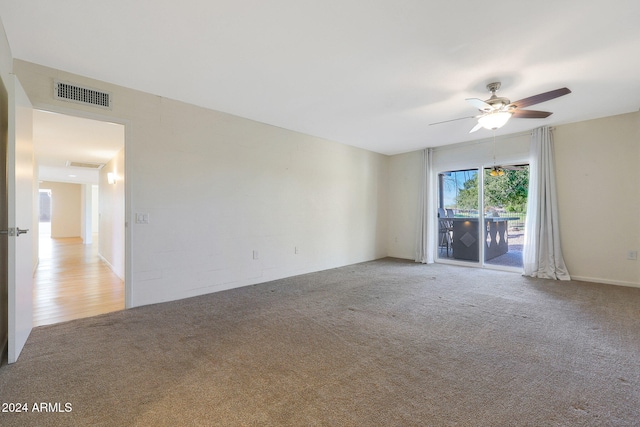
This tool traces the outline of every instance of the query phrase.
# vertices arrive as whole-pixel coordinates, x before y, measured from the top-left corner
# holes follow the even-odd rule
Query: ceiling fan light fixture
[[[491,130],[499,129],[506,124],[511,117],[512,113],[505,111],[494,111],[479,118],[478,121],[480,125],[486,129]]]
[[[503,169],[501,168],[494,167],[489,171],[490,176],[494,177],[499,176],[503,176],[505,173]]]

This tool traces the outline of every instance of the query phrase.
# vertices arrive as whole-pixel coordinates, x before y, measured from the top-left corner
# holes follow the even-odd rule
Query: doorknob
[[[18,226],[16,229],[17,232],[16,235],[18,238],[20,234],[25,234],[30,230],[28,229],[20,229]]]

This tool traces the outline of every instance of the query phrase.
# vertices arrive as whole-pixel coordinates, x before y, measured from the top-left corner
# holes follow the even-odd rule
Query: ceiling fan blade
[[[513,102],[511,105],[515,106],[519,108],[523,108],[532,105],[548,101],[555,98],[571,93],[571,92],[567,87],[539,94]]]
[[[482,129],[482,125],[479,123],[477,123],[475,127],[470,130],[469,133],[472,133],[480,129],[481,127]]]
[[[439,124],[446,123],[454,121],[467,119],[479,117],[477,116],[470,116],[466,117],[459,118],[443,121],[432,123],[429,124],[429,126]]]
[[[519,118],[545,118],[551,115],[553,113],[544,111],[526,110],[515,109],[513,112],[512,117]]]
[[[484,101],[477,98],[467,98],[466,101],[476,108],[481,111],[492,111],[493,107],[489,104]]]
[[[519,166],[498,166],[501,168],[505,170],[510,170],[519,171],[524,170],[524,168]]]

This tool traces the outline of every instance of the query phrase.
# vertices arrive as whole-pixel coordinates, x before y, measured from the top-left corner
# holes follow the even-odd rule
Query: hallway
[[[34,279],[33,296],[33,327],[82,318],[124,309],[124,284],[98,255],[97,237],[94,237],[93,244],[84,245],[81,238],[62,238],[52,239],[46,230],[41,230],[40,240],[39,263]]]

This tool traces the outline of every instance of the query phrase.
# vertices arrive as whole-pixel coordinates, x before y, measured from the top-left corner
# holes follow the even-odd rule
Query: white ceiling
[[[495,80],[503,82],[499,94],[513,101],[565,86],[574,92],[531,108],[555,112],[548,119],[512,119],[498,134],[516,133],[539,126],[560,124],[635,111],[640,107],[640,3],[636,0],[556,0],[483,2],[475,0],[442,1],[416,0],[184,0],[112,0],[103,2],[82,0],[0,0],[0,13],[14,57],[128,87],[387,154],[489,137],[486,129],[470,135],[473,118],[429,127],[434,122],[477,114],[464,100],[470,97],[489,98],[484,85]]]

